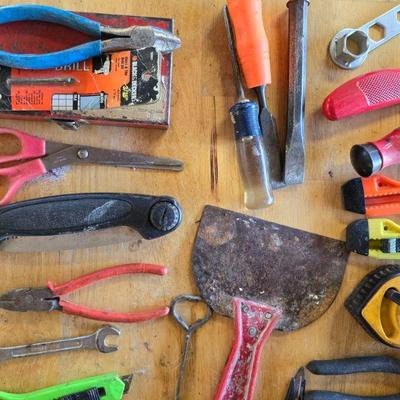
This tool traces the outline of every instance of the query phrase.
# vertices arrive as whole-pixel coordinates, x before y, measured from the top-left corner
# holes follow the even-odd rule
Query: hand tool
[[[378,217],[396,214],[400,214],[400,182],[381,175],[374,175],[368,178],[356,178],[349,181],[342,187],[345,209],[349,211],[355,212],[360,214],[364,214],[368,217]]]
[[[227,7],[224,7],[224,17],[230,51],[235,78],[238,96],[238,101],[230,110],[231,118],[234,126],[236,145],[240,170],[245,192],[245,204],[248,209],[257,209],[264,208],[272,204],[274,200],[271,184],[270,175],[269,162],[258,120],[258,111],[256,103],[249,101],[245,96],[233,40],[233,34]]]
[[[291,331],[306,326],[322,315],[332,303],[341,285],[349,253],[346,250],[343,242],[269,222],[215,207],[207,206],[203,213],[193,250],[192,263],[194,278],[203,298],[216,312],[229,317],[235,316],[235,340],[233,349],[223,374],[215,399],[251,399],[255,385],[258,365],[263,344],[276,325],[277,330]]]
[[[87,349],[96,350],[102,353],[110,353],[118,350],[118,346],[111,346],[107,345],[106,340],[109,335],[118,336],[120,335],[120,330],[112,326],[106,326],[99,329],[93,334],[77,337],[46,342],[15,346],[11,347],[0,347],[0,362],[25,357],[48,354],[57,353],[66,351]]]
[[[169,307],[160,307],[153,310],[128,313],[115,313],[96,309],[74,304],[64,299],[64,296],[82,288],[102,280],[108,279],[112,277],[127,274],[151,274],[163,276],[167,274],[167,269],[161,266],[148,264],[127,264],[104,269],[80,277],[63,284],[57,285],[52,282],[48,282],[47,287],[33,288],[21,288],[10,291],[0,296],[0,308],[12,311],[24,312],[31,311],[50,311],[57,310],[70,315],[80,316],[88,319],[111,322],[116,322],[129,323],[140,322],[162,317],[168,315],[169,311]]]
[[[347,249],[361,255],[368,256],[379,259],[388,259],[395,260],[400,259],[400,226],[388,219],[378,219],[358,220],[348,225],[346,232],[346,245]]]
[[[42,389],[28,393],[19,394],[0,392],[0,400],[121,400],[124,394],[128,394],[133,375],[124,376],[120,377],[115,374],[105,374],[97,376],[78,380]]]
[[[378,268],[367,275],[357,286],[348,298],[345,303],[346,308],[365,330],[368,333],[374,338],[385,344],[396,348],[400,348],[400,327],[398,319],[398,307],[400,303],[400,266],[396,265],[386,265]]]
[[[264,26],[262,15],[262,5],[261,0],[227,0],[227,8],[229,15],[234,36],[232,40],[235,44],[237,57],[238,58],[247,88],[254,89],[257,95],[259,104],[259,119],[265,143],[265,148],[269,162],[270,178],[273,186],[280,187],[282,180],[281,155],[279,141],[279,137],[275,119],[268,108],[266,98],[266,89],[271,83],[271,72],[269,50],[269,45]],[[237,81],[239,78],[239,74],[235,73]]]
[[[55,196],[23,201],[6,206],[0,207],[0,250],[18,252],[62,250],[80,248],[93,247],[144,239],[149,240],[164,236],[174,231],[180,225],[182,218],[182,211],[176,200],[170,197],[164,197],[132,194],[108,193],[90,193]]]
[[[357,357],[344,359],[328,360],[315,360],[310,362],[306,367],[312,374],[328,376],[333,375],[343,375],[363,373],[381,373],[400,374],[400,361],[394,358],[386,356],[369,356],[367,357]],[[286,400],[399,400],[400,394],[380,397],[376,397],[349,395],[337,392],[321,391],[305,391],[306,384],[304,368],[300,368],[296,375],[291,381],[287,395]]]
[[[388,135],[377,141],[353,146],[350,153],[352,165],[359,175],[366,177],[378,172],[389,166],[399,164],[400,162],[400,129],[397,129]]]
[[[398,21],[398,15],[400,11],[400,6],[396,6],[384,14],[368,22],[361,27],[356,29],[348,28],[342,30],[336,34],[330,43],[329,51],[332,60],[338,67],[349,70],[357,68],[363,64],[367,58],[368,54],[391,39],[400,34],[400,29]],[[376,37],[373,33],[375,29],[377,33]]]
[[[305,177],[305,106],[306,86],[307,68],[306,64],[307,56],[307,33],[309,0],[290,0],[287,4],[289,11],[289,85],[288,98],[287,127],[285,151],[285,158],[284,181],[286,185],[303,184]]]
[[[201,318],[190,324],[187,322],[179,312],[177,308],[180,304],[187,302],[203,302],[202,298],[198,296],[188,295],[181,295],[174,299],[171,305],[171,312],[173,316],[177,322],[183,329],[185,333],[185,340],[179,371],[178,379],[175,396],[175,400],[181,399],[181,392],[182,386],[184,379],[185,368],[189,357],[190,347],[192,336],[195,332],[209,320],[212,315],[212,310],[207,304],[207,309],[206,313],[203,318]]]
[[[150,47],[155,47],[158,51],[166,53],[171,52],[180,47],[180,39],[168,31],[150,26],[134,26],[127,28],[119,28],[104,26],[97,22],[81,16],[75,13],[52,7],[40,5],[16,5],[0,7],[0,24],[22,21],[31,21],[35,20],[59,24],[95,37],[96,40],[56,52],[40,54],[18,54],[0,51],[0,64],[9,67],[27,69],[49,69],[75,63],[104,54],[122,50],[139,49]],[[111,38],[107,40],[102,40],[103,35]]]
[[[325,100],[322,107],[323,113],[328,119],[334,121],[380,109],[400,103],[400,69],[386,69],[365,74],[355,78],[347,82],[332,92]]]
[[[72,164],[102,164],[120,167],[150,169],[157,169],[177,171],[182,171],[183,165],[181,161],[169,159],[152,157],[134,153],[116,151],[87,146],[75,145],[48,141],[28,134],[18,130],[7,128],[0,128],[0,137],[7,138],[11,136],[18,140],[20,145],[18,152],[14,154],[0,154],[0,164],[17,161],[27,160],[24,162],[11,166],[0,168],[0,177],[7,181],[8,185],[8,189],[4,195],[0,200],[0,205],[8,204],[12,199],[18,190],[23,184],[39,177],[51,170]]]

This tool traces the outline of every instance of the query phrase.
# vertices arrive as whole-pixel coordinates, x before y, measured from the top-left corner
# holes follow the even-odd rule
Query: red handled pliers
[[[148,273],[162,276],[167,274],[167,269],[161,266],[148,264],[127,264],[104,269],[85,275],[61,285],[56,285],[49,281],[47,287],[39,288],[22,288],[13,290],[0,296],[0,307],[7,310],[24,312],[29,311],[49,311],[58,310],[71,315],[77,315],[85,318],[102,321],[112,322],[129,323],[145,321],[165,316],[169,314],[169,307],[165,306],[153,310],[128,313],[116,313],[94,309],[71,303],[63,299],[63,296],[96,282],[116,276],[125,274]]]

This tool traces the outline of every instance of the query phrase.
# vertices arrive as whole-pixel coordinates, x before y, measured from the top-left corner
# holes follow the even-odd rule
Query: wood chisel
[[[266,150],[261,129],[259,123],[257,105],[245,97],[241,76],[237,60],[237,54],[235,48],[233,35],[228,8],[224,7],[224,16],[229,46],[235,78],[238,96],[238,101],[230,110],[231,116],[234,126],[236,145],[240,170],[245,192],[245,204],[248,209],[257,209],[264,208],[272,204],[274,200],[273,195],[270,177],[269,159]]]
[[[0,207],[0,251],[29,252],[46,251],[93,247],[145,239],[149,240],[164,236],[174,231],[180,225],[182,217],[182,211],[176,200],[170,197],[161,197],[145,195],[113,193],[87,193],[56,196],[34,199],[16,203],[6,206]]]
[[[38,390],[33,392],[20,394],[0,392],[0,400],[121,400],[125,394],[129,391],[133,376],[129,375],[120,377],[115,374],[106,374],[78,380]]]

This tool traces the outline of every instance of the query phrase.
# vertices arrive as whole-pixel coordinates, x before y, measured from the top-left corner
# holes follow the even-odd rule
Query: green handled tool
[[[120,377],[116,374],[105,374],[62,384],[38,390],[33,392],[21,394],[6,393],[0,391],[0,400],[120,400],[129,390],[132,379],[132,375]]]

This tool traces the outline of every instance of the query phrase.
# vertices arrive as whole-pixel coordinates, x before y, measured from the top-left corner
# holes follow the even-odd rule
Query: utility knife
[[[174,198],[132,194],[110,193],[95,193],[91,194],[77,194],[48,197],[19,202],[0,208],[0,250],[14,252],[32,252],[94,247],[144,239],[149,240],[164,236],[173,231],[180,225],[182,218],[182,211],[178,203]]]

